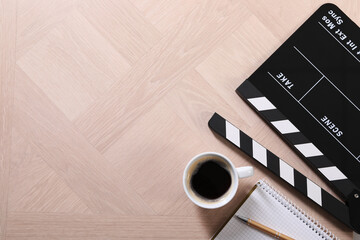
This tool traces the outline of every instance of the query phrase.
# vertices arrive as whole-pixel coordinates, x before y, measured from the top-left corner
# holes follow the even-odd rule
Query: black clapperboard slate
[[[236,91],[292,148],[303,159],[328,181],[345,201],[345,208],[336,207],[335,199],[322,189],[323,197],[312,195],[310,186],[296,185],[304,176],[296,170],[291,184],[298,190],[316,202],[344,223],[359,232],[360,226],[360,198],[356,198],[360,188],[360,28],[336,6],[332,4],[324,4],[262,64],[249,78],[240,85]],[[216,113],[209,122],[209,127],[230,141],[232,136],[226,137],[225,129],[228,125],[237,129]],[[279,167],[265,166],[280,177]],[[240,139],[244,134],[240,131]],[[289,176],[281,177],[286,180]],[[243,150],[244,146],[238,147]]]
[[[348,199],[353,190],[360,189],[360,28],[336,6],[332,4],[324,4],[258,68],[236,91],[265,121],[279,133],[296,152],[331,183],[344,199]]]

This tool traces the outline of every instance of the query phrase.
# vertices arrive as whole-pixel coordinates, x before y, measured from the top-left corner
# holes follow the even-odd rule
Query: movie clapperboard
[[[269,151],[215,112],[209,123],[209,127],[214,131],[228,140],[327,211],[339,220],[360,234],[360,75],[360,28],[336,6],[332,4],[324,4],[257,69],[253,74],[236,89],[237,94],[249,104],[293,149],[297,154],[329,182],[346,204],[338,200],[274,154]]]

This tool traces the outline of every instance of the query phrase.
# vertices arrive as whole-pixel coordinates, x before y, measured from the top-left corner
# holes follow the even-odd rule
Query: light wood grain
[[[111,85],[116,81],[123,78],[130,66],[126,59],[113,48],[102,36],[99,32],[94,29],[82,15],[75,11],[68,14],[67,18],[51,30],[48,34],[35,44],[32,47],[22,58],[17,61],[18,66],[26,73],[65,114],[71,120],[75,119],[78,115],[86,110],[92,102],[100,97],[105,92],[109,90]],[[68,79],[73,79],[73,81],[68,81]]]
[[[50,31],[67,17],[69,13],[75,9],[77,0],[64,0],[60,1],[54,0],[36,0],[32,1],[26,0],[17,0],[17,21],[16,30],[17,34],[16,45],[16,55],[18,59],[20,58],[29,50],[40,40],[47,35],[49,31]]]
[[[8,212],[47,212],[70,213],[90,213],[92,212],[82,200],[62,178],[47,163],[34,149],[31,144],[27,141],[15,130],[13,131],[12,158],[10,169],[9,189]]]
[[[120,216],[88,215],[35,213],[14,213],[9,216],[9,225],[7,239],[201,239],[206,233],[206,229],[215,227],[214,220],[200,219],[195,216],[190,217],[158,216],[130,216],[122,217]],[[25,224],[28,228],[22,228]]]
[[[144,18],[134,6],[129,1],[125,0],[120,1],[112,0],[96,1],[98,0],[89,0],[87,1],[83,1],[79,4],[78,9],[87,19],[108,41],[131,65],[135,63],[153,47],[162,37],[154,26]]]
[[[352,239],[352,231],[271,174],[261,166],[209,130],[207,123],[214,111],[218,112],[334,195],[330,187],[305,164],[259,117],[250,107],[236,95],[235,89],[263,63],[324,1],[284,1],[216,0],[206,1],[154,0],[91,0],[87,1],[69,0],[0,0],[0,231],[0,239],[209,239],[230,215],[241,199],[260,178],[264,178],[342,239]],[[183,168],[193,156],[204,151],[217,151],[229,157],[236,166],[252,165],[255,169],[255,176],[241,181],[235,197],[226,207],[215,210],[200,209],[185,196],[182,185]],[[356,23],[360,24],[360,1],[335,1]]]
[[[62,112],[58,110],[36,85],[27,78],[25,74],[18,69],[16,79],[14,102],[16,115],[14,122],[15,127],[27,141],[29,141],[46,162],[83,200],[86,205],[94,212],[106,213],[113,212],[132,214],[139,213],[145,214],[153,212],[123,179],[120,172],[116,172],[104,157],[86,141],[86,139],[74,129],[71,123]],[[36,115],[36,119],[32,117]]]
[[[15,72],[16,52],[16,1],[5,1],[0,1],[0,240],[5,239],[8,209],[9,176],[11,160],[12,136],[13,101]]]
[[[217,44],[230,35],[233,30],[241,24],[241,19],[246,18],[249,12],[237,2],[233,3],[211,1],[209,2],[204,2],[196,8],[191,10],[187,15],[180,16],[182,21],[177,28],[172,29],[144,56],[136,63],[125,77],[127,83],[125,86],[121,84],[114,84],[113,88],[100,99],[91,106],[88,111],[83,114],[76,120],[75,124],[79,129],[99,151],[103,152],[116,140],[131,122],[145,112],[153,104],[159,100],[175,83],[183,78],[185,74],[201,62],[215,48]],[[102,121],[105,115],[108,121]]]

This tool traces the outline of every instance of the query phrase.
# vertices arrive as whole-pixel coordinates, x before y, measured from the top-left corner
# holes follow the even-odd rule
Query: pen
[[[281,233],[263,225],[251,219],[240,216],[235,215],[237,218],[244,222],[248,225],[257,229],[274,237],[281,240],[296,240],[292,238]]]

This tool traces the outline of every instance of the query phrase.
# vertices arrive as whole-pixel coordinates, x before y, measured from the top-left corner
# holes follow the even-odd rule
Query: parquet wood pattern
[[[342,239],[352,239],[352,232],[310,201],[283,184],[259,165],[215,135],[208,129],[207,122],[214,111],[218,112],[326,189],[332,191],[235,93],[235,88],[261,64],[293,32],[325,1],[231,0],[192,1],[170,0],[63,0],[0,0],[0,240],[31,239],[209,239],[229,216],[239,201],[260,178],[265,178],[286,195]],[[241,181],[235,198],[225,207],[215,210],[199,209],[187,199],[182,187],[183,169],[191,157],[203,151],[217,151],[229,157],[237,166],[250,165],[255,166],[255,176]],[[340,1],[333,1],[360,26],[360,1]]]

